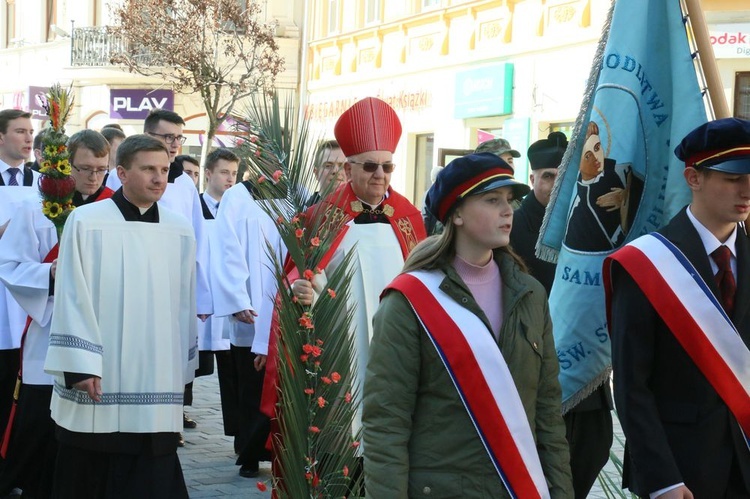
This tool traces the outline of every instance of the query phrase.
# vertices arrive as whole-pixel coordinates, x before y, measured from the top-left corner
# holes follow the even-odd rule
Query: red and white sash
[[[654,233],[636,239],[607,258],[604,263],[604,278],[609,323],[611,292],[611,263],[617,261],[636,282],[667,326],[726,404],[737,420],[745,435],[750,435],[750,352],[719,302],[691,263],[680,250],[660,234]]]
[[[435,347],[445,366],[497,472],[512,497],[524,498],[546,498],[550,497],[534,440],[522,402],[507,365],[491,333],[482,321],[441,290],[439,286],[445,276],[440,272],[416,271],[398,276],[386,289],[396,289],[405,296]]]

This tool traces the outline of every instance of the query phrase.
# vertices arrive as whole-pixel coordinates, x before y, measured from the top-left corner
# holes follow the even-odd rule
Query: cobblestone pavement
[[[243,478],[238,475],[239,467],[234,464],[236,457],[233,451],[233,438],[224,436],[217,379],[215,375],[198,378],[194,385],[194,399],[193,406],[187,408],[187,413],[199,423],[196,429],[184,431],[186,446],[178,451],[190,497],[195,499],[204,498],[250,499],[269,498],[271,492],[260,492],[255,485],[257,481],[266,481],[270,485],[271,476],[269,463],[261,463],[260,477],[251,479]],[[622,431],[619,424],[615,422],[615,438],[613,446],[617,455],[622,456],[623,449],[616,436],[623,440]],[[598,482],[588,496],[592,499],[604,499],[608,497]],[[614,478],[615,483],[619,483],[614,465],[609,461],[604,471]]]
[[[224,436],[219,394],[218,380],[215,374],[198,378],[194,381],[194,395],[193,406],[186,409],[187,414],[197,422],[197,428],[184,430],[185,446],[178,451],[189,493],[191,499],[214,498],[237,499],[270,498],[270,492],[260,492],[256,486],[257,481],[266,481],[270,485],[271,476],[269,463],[261,463],[260,475],[256,478],[245,478],[238,476],[239,466],[235,465],[236,456],[233,450],[233,437]]]

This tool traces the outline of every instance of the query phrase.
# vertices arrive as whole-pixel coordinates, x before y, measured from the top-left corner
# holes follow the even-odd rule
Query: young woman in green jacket
[[[561,410],[561,392],[558,380],[558,367],[546,294],[541,284],[526,273],[525,267],[508,246],[513,214],[510,202],[528,193],[529,187],[514,180],[512,168],[492,153],[482,153],[455,159],[439,175],[426,197],[426,207],[445,225],[445,231],[418,244],[405,263],[403,272],[386,290],[374,319],[374,329],[364,387],[363,438],[367,498],[385,499],[423,497],[438,498],[573,497],[568,450]]]

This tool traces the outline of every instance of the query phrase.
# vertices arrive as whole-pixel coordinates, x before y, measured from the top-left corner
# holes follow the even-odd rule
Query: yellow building
[[[305,70],[302,92],[307,101],[307,116],[328,137],[339,114],[359,98],[377,96],[392,104],[402,119],[404,134],[394,159],[398,166],[391,179],[394,187],[420,205],[434,165],[444,165],[452,156],[472,149],[489,134],[505,137],[523,156],[515,162],[517,178],[528,178],[528,166],[525,156],[529,144],[555,130],[570,131],[577,116],[596,47],[610,6],[610,0],[309,0],[307,18],[307,50],[303,63]],[[750,71],[750,53],[722,53],[719,63],[729,102],[750,114],[750,82],[741,70]],[[704,0],[712,33],[735,32],[750,33],[750,7],[738,8],[744,2]]]

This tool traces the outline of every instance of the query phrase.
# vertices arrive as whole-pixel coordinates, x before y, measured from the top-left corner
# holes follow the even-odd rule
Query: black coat
[[[510,244],[513,249],[526,263],[532,276],[542,283],[549,296],[554,279],[556,266],[555,264],[538,259],[535,254],[535,250],[546,208],[538,201],[532,191],[523,200],[520,207],[514,213],[512,231],[510,235]]]
[[[635,282],[620,266],[615,264],[613,270],[612,322],[611,327],[615,399],[620,419],[626,438],[623,485],[642,496],[681,482],[685,483],[697,499],[725,497],[732,470],[740,483],[744,480],[744,491],[750,497],[750,452],[743,440],[738,424],[726,405],[656,312]],[[683,209],[666,227],[659,231],[685,254],[715,295],[719,296],[707,254],[696,230]],[[738,227],[736,246],[738,285],[732,319],[746,345],[750,345],[750,242],[742,227]]]

